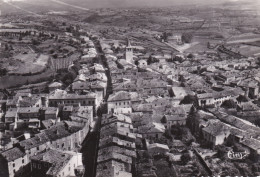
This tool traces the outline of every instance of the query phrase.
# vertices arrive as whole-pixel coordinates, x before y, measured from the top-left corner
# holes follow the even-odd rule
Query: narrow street
[[[96,175],[97,160],[99,143],[102,114],[106,114],[107,112],[107,108],[106,102],[108,98],[112,91],[112,85],[110,73],[106,59],[97,41],[95,41],[94,43],[98,54],[97,59],[97,63],[101,64],[106,70],[106,75],[108,79],[107,87],[105,96],[103,104],[98,108],[97,113],[97,120],[96,126],[93,131],[90,132],[85,139],[82,145],[82,147],[81,151],[83,155],[83,163],[85,167],[85,172],[84,177],[95,177]]]

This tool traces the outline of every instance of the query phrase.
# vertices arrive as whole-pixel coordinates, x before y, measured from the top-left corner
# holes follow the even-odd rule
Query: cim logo
[[[246,152],[235,152],[232,150],[231,149],[228,153],[228,158],[231,159],[237,159],[237,160],[241,159],[245,159],[245,156],[246,158],[249,154],[245,151]]]

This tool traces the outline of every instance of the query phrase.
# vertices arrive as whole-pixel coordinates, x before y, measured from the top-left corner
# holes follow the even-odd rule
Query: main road
[[[106,70],[106,75],[108,79],[107,84],[106,94],[105,95],[103,104],[98,108],[97,113],[96,125],[94,129],[87,136],[84,141],[82,145],[83,161],[83,163],[85,167],[85,172],[84,177],[95,177],[96,175],[97,160],[99,143],[102,114],[106,114],[107,113],[106,104],[108,98],[112,91],[112,83],[110,73],[110,71],[108,67],[107,61],[101,49],[98,41],[95,41],[94,44],[98,54],[96,58],[96,63],[98,63],[102,65]]]

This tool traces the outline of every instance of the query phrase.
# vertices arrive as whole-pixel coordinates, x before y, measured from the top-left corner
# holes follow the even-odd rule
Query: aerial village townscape
[[[123,0],[99,1],[45,0],[0,0],[0,177],[178,177],[201,176],[260,176],[260,17],[260,3],[252,0],[221,0],[212,4],[208,1],[184,1],[172,0],[170,5],[162,4],[168,0],[156,1],[151,5],[145,5],[146,0],[127,2]]]

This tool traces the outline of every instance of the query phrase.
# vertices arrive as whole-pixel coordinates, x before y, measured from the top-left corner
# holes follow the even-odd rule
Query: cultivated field
[[[9,74],[31,74],[38,73],[44,70],[46,67],[48,63],[49,57],[48,55],[37,54],[33,53],[28,53],[30,54],[19,54],[15,56],[14,55],[14,60],[17,61],[18,65],[10,67],[7,68],[11,71],[9,71]]]

